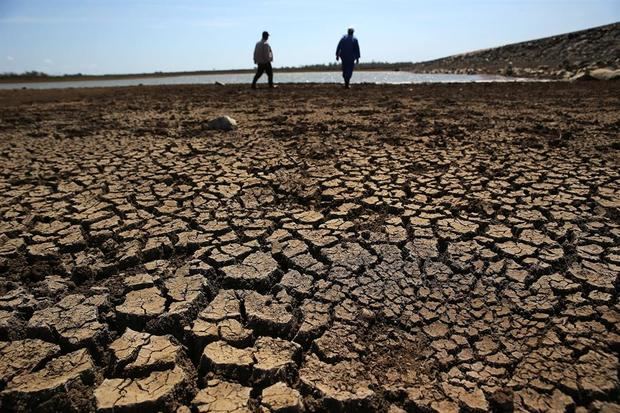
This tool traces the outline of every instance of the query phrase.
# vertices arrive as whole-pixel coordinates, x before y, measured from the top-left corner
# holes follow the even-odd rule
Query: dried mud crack
[[[361,86],[345,93],[332,86],[290,86],[252,92],[240,86],[197,86],[0,92],[0,410],[10,412],[315,412],[327,411],[430,412],[608,412],[619,411],[620,279],[620,86],[616,83]],[[207,121],[223,113],[237,119],[240,128],[226,133],[210,129]]]

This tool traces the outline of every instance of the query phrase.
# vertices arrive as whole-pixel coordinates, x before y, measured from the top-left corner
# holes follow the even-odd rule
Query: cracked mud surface
[[[143,88],[0,92],[0,411],[302,412],[307,411],[456,412],[460,411],[619,412],[620,289],[620,87],[617,83],[591,84],[504,84],[395,86],[361,86],[346,93],[332,86],[291,86],[251,93],[242,87],[179,86]],[[208,128],[209,119],[225,114],[237,119],[240,129],[223,133]]]

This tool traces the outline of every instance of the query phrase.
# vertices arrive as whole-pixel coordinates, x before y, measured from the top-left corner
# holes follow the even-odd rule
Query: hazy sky
[[[362,61],[421,61],[457,53],[552,35],[620,21],[620,0],[282,0],[0,0],[0,72],[36,70],[52,73],[123,73],[240,68],[251,68],[253,47],[264,29],[270,32],[276,67],[333,62],[336,43],[349,25],[354,25],[361,47]]]

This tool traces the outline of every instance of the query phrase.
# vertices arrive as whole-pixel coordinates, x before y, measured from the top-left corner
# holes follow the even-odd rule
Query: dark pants
[[[268,81],[270,86],[273,86],[273,72],[271,63],[266,63],[262,64],[258,64],[257,72],[256,73],[251,86],[255,86],[259,78],[266,72],[268,77]]]
[[[355,64],[354,60],[347,61],[343,60],[342,63],[342,67],[343,77],[346,85],[348,85],[352,76]]]

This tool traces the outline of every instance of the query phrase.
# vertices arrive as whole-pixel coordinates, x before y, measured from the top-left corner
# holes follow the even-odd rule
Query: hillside
[[[511,74],[517,76],[567,78],[587,69],[600,68],[607,68],[618,69],[620,65],[620,23],[614,23],[605,26],[534,40],[461,54],[430,61],[413,64],[410,69],[417,72],[452,73],[466,73]]]

